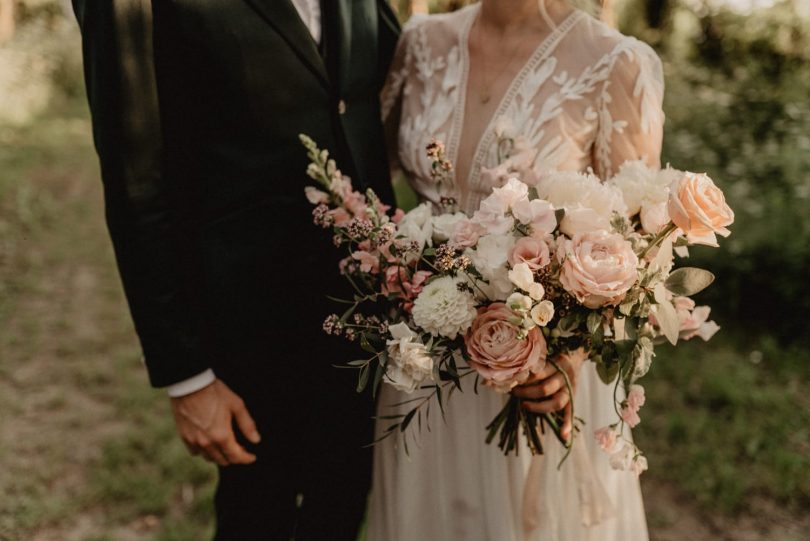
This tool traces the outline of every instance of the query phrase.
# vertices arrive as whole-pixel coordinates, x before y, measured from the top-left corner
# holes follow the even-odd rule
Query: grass
[[[782,347],[767,338],[755,340],[751,347],[742,346],[748,340],[732,334],[724,336],[721,332],[709,345],[697,342],[681,344],[676,348],[663,348],[645,383],[649,398],[642,424],[635,431],[636,438],[651,458],[650,476],[675,483],[701,505],[731,514],[750,510],[757,499],[765,498],[798,512],[810,506],[810,359],[809,351]]]
[[[190,457],[176,435],[166,396],[149,387],[123,297],[103,219],[103,203],[86,108],[79,100],[60,105],[31,125],[21,128],[0,127],[0,380],[0,495],[0,540],[28,539],[37,536],[62,539],[120,539],[197,540],[211,537],[214,468]]]

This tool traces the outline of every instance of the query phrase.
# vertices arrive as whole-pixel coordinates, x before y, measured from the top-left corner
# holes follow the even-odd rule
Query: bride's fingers
[[[571,402],[569,401],[566,405],[564,409],[564,414],[563,423],[561,431],[561,435],[565,440],[570,441],[573,428],[573,420]]]
[[[516,397],[529,400],[536,400],[550,397],[556,393],[561,389],[565,387],[565,378],[561,373],[557,372],[551,376],[541,381],[524,386],[515,388],[511,393]]]
[[[540,401],[525,401],[521,402],[521,406],[526,410],[539,414],[556,412],[564,408],[570,401],[569,395],[567,390],[561,390],[548,399]]]

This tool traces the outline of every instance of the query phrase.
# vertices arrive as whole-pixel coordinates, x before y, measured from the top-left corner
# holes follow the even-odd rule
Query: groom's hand
[[[227,387],[221,380],[217,379],[210,385],[194,393],[183,397],[171,398],[171,404],[179,434],[189,450],[194,455],[201,454],[208,460],[223,466],[234,464],[250,464],[256,461],[256,456],[246,451],[236,440],[233,428],[234,421],[248,440],[255,444],[259,443],[260,437],[255,424],[242,399]]]

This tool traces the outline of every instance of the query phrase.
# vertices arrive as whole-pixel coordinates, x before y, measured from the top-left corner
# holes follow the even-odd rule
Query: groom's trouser
[[[365,446],[372,442],[374,404],[368,392],[360,396],[355,392],[357,372],[333,367],[367,355],[356,345],[323,333],[320,326],[328,312],[345,308],[324,298],[326,292],[341,295],[342,278],[337,274],[338,251],[328,245],[318,250],[299,250],[295,261],[278,256],[293,250],[268,251],[257,260],[228,260],[229,254],[244,254],[235,250],[217,252],[212,264],[223,269],[231,280],[212,280],[211,293],[220,309],[215,333],[220,336],[215,371],[244,401],[257,423],[263,440],[257,447],[240,441],[259,458],[253,465],[220,468],[220,481],[216,495],[217,541],[288,540],[307,541],[354,541],[365,511],[370,480],[372,450]],[[222,229],[222,242],[231,247],[243,237],[242,231],[260,231],[267,238],[269,227],[262,223],[268,213],[258,210],[255,219],[244,217],[232,235]],[[320,236],[328,235],[306,223],[290,231],[302,230]],[[312,246],[316,239],[302,238],[302,246]]]
[[[352,372],[325,366],[321,379],[334,387],[317,383],[309,385],[300,381],[272,381],[272,370],[257,370],[247,382],[226,373],[224,378],[245,400],[259,427],[263,439],[259,446],[253,446],[241,439],[242,443],[259,458],[253,465],[220,468],[220,480],[216,495],[217,541],[240,540],[354,541],[365,511],[371,472],[371,449],[362,447],[372,441],[371,399],[368,395],[357,396],[353,389]],[[297,358],[273,359],[268,363],[282,362],[295,366],[311,360],[312,349],[303,347]],[[297,387],[297,392],[288,393],[279,387],[285,382],[290,390]],[[344,362],[332,350],[333,362]]]

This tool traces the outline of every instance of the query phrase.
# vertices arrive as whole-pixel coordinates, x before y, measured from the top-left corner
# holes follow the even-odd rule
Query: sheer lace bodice
[[[537,171],[591,169],[602,178],[610,177],[625,160],[643,159],[653,165],[658,165],[662,138],[662,65],[652,49],[638,40],[624,36],[577,10],[567,17],[543,40],[510,84],[478,142],[467,155],[459,155],[459,144],[465,125],[465,110],[475,115],[477,107],[465,104],[470,66],[468,39],[480,6],[476,4],[453,13],[412,19],[405,28],[383,96],[383,108],[389,124],[398,124],[397,161],[421,199],[439,203],[439,187],[432,181],[425,147],[433,138],[443,141],[457,171],[470,171],[466,180],[456,178],[453,190],[464,211],[472,214],[500,177],[488,172],[503,159],[503,141],[520,142],[522,166]],[[546,439],[545,456],[504,456],[496,446],[484,444],[485,427],[505,403],[505,396],[489,391],[456,393],[445,406],[444,422],[432,430],[420,431],[408,457],[393,437],[383,441],[375,448],[373,489],[369,513],[368,541],[648,541],[640,484],[631,473],[614,471],[592,436],[593,430],[615,421],[613,388],[601,382],[592,363],[586,363],[579,375],[575,400],[577,416],[585,422],[583,430],[575,439],[571,458],[557,468],[566,450],[553,439]],[[384,385],[379,392],[379,416],[407,413],[409,396]]]
[[[457,193],[467,213],[473,211],[492,188],[481,175],[481,169],[498,165],[498,133],[505,130],[507,137],[521,137],[536,151],[533,166],[541,170],[584,170],[590,167],[601,177],[609,177],[624,160],[642,158],[657,166],[661,144],[663,77],[660,60],[649,46],[633,38],[624,36],[581,11],[575,11],[559,24],[537,48],[513,81],[471,155],[458,156],[460,138],[464,126],[466,87],[469,70],[468,38],[480,6],[476,4],[450,14],[415,17],[406,25],[383,96],[384,117],[395,111],[400,112],[397,159],[421,197],[436,202],[439,196],[430,176],[430,164],[423,151],[433,137],[447,144],[448,156],[458,170],[469,171],[467,180],[456,184],[466,186],[468,194]]]

